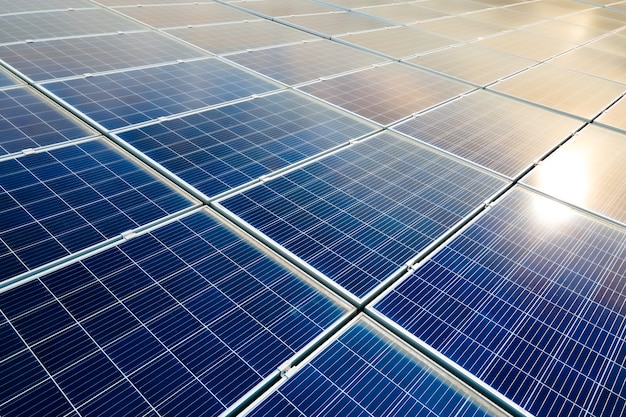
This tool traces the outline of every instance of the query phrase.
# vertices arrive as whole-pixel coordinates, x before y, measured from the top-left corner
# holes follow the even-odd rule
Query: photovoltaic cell
[[[359,298],[363,297],[427,246],[450,230],[456,224],[506,184],[506,182],[426,149],[416,142],[386,132],[309,165],[224,200],[220,204]]]
[[[162,415],[218,415],[305,345],[342,317],[346,308],[325,296],[200,212],[13,289],[0,294],[0,331],[3,335],[3,348],[12,354],[0,363],[3,377],[3,389],[0,393],[0,414],[9,416],[24,412],[25,406],[40,407],[54,415],[64,415],[74,408],[82,415],[141,415],[155,411]]]
[[[581,416],[586,415],[623,415],[626,411],[624,354],[626,347],[624,340],[626,295],[624,291],[626,248],[626,231],[603,223],[531,192],[516,189],[424,264],[397,287],[374,305],[376,309],[535,415]]]
[[[143,122],[158,118],[214,105],[278,89],[279,87],[256,76],[215,59],[207,59],[115,73],[46,84],[45,88],[83,113],[107,129],[113,129]]]
[[[4,61],[23,74],[36,81],[75,76],[87,73],[94,73],[162,63],[175,61],[179,59],[187,59],[204,56],[202,52],[154,32],[138,32],[132,33],[64,39],[7,45],[0,48],[0,55]]]
[[[12,86],[16,84],[17,84],[16,80],[13,78],[7,73],[0,68],[0,88],[8,86]]]
[[[29,13],[0,16],[0,44],[30,40],[104,33],[114,33],[120,31],[132,31],[146,28],[139,24],[103,9],[81,9],[71,10],[67,9],[61,11]]]
[[[489,88],[536,103],[588,119],[594,118],[611,103],[619,98],[624,92],[624,85],[548,64],[542,64],[495,84]],[[544,87],[550,85],[549,89]]]
[[[342,41],[380,53],[396,59],[404,58],[415,55],[429,52],[447,47],[457,43],[458,41],[409,27],[404,26],[346,35],[338,37]]]
[[[282,20],[294,25],[305,28],[330,36],[383,28],[396,25],[382,20],[372,18],[355,12],[333,12],[331,13],[283,17]]]
[[[27,149],[54,144],[69,140],[76,139],[94,134],[83,125],[80,125],[67,114],[60,109],[45,101],[28,87],[0,90],[0,155],[17,152]]]
[[[321,77],[333,75],[366,67],[385,61],[381,57],[354,49],[331,41],[322,40],[318,41],[246,52],[235,55],[229,55],[228,59],[276,80],[292,85],[315,80]]]
[[[587,127],[552,154],[522,180],[526,184],[555,197],[567,202],[603,215],[626,225],[626,178],[624,174],[624,161],[626,157],[626,134],[591,125]]]
[[[472,90],[471,86],[459,83],[409,66],[394,63],[345,75],[300,87],[300,90],[374,121],[384,125],[390,124],[419,111],[423,110]]]
[[[536,64],[536,61],[508,54],[469,43],[409,59],[405,61],[411,63],[482,86],[485,86]]]
[[[461,416],[471,417],[499,415],[493,408],[489,408],[466,392],[459,391],[450,380],[443,377],[368,321],[362,319],[353,325],[323,351],[247,415],[252,416],[410,416]]]
[[[195,25],[221,23],[237,21],[242,21],[247,19],[256,18],[252,15],[217,3],[193,3],[195,4],[157,6],[151,7],[140,6],[119,8],[118,11],[153,27],[160,28]]]
[[[216,195],[276,170],[374,131],[376,127],[291,91],[232,105],[143,128],[119,133],[118,136],[209,197]]]
[[[89,142],[25,156],[0,162],[0,226],[0,282],[26,271],[103,241],[114,236],[190,206],[191,202],[100,141],[95,140]]]
[[[318,39],[315,35],[303,31],[297,30],[275,22],[263,20],[235,23],[166,30],[168,33],[199,47],[216,54],[222,54],[280,45]]]
[[[395,130],[462,157],[511,178],[515,178],[581,127],[584,122],[548,111],[481,90],[418,115],[411,119],[396,126]]]

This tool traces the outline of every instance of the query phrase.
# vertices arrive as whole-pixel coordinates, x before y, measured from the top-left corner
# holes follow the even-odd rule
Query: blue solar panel
[[[113,129],[144,122],[161,117],[198,109],[278,89],[279,87],[256,76],[215,59],[202,60],[148,68],[46,84],[45,88],[65,101],[107,129]]]
[[[445,379],[431,367],[404,348],[375,326],[364,319],[350,327],[336,340],[254,409],[248,416],[426,416],[430,417],[443,416],[485,416],[498,415],[493,408],[488,408],[475,397],[469,396],[467,389],[463,394],[449,378]]]
[[[15,79],[11,77],[0,68],[0,87],[4,87],[13,85],[17,84]]]
[[[0,277],[0,281],[82,249],[190,206],[191,202],[100,141],[95,140],[89,142],[25,156],[0,162]]]
[[[456,224],[506,185],[505,181],[426,149],[416,142],[386,132],[281,177],[224,200],[220,204],[358,297],[363,297],[418,253],[447,232]]]
[[[75,76],[87,73],[93,73],[175,61],[179,59],[188,59],[204,56],[202,52],[170,39],[155,32],[140,32],[119,34],[61,39],[8,45],[0,48],[0,55],[4,61],[23,74],[36,81]]]
[[[88,136],[94,133],[84,126],[78,124],[60,109],[48,103],[27,87],[8,89],[0,92],[0,155],[10,153],[19,152],[28,148],[50,145],[69,140]]]
[[[624,361],[626,349],[626,295],[624,284],[626,277],[626,230],[606,224],[523,189],[515,189],[375,305],[376,309],[535,415],[582,416],[617,416],[626,414],[626,366]]]
[[[50,403],[52,415],[63,415],[75,409],[82,415],[141,415],[155,410],[161,415],[216,415],[232,404],[344,315],[347,310],[256,250],[204,213],[199,212],[59,270],[0,294],[0,333],[3,337],[0,365],[4,386],[0,393],[0,414],[9,416],[24,412],[25,407]]]
[[[118,136],[208,196],[213,196],[266,174],[324,151],[353,139],[374,131],[374,126],[293,92],[285,92],[212,110],[159,124],[120,133]]]

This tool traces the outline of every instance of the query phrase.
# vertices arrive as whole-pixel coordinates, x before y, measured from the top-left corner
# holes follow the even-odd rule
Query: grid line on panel
[[[69,376],[76,374],[81,363],[105,358],[116,379],[125,378],[136,389],[125,396],[141,396],[160,413],[173,412],[178,406],[187,407],[180,395],[196,402],[203,401],[194,379],[209,392],[215,400],[203,411],[213,413],[223,410],[341,317],[348,310],[307,284],[201,212],[197,212],[35,280],[0,295],[0,306],[44,366],[56,369],[53,376],[81,410],[114,390],[91,378],[78,388]],[[68,349],[61,356],[41,347],[55,341],[66,347],[71,335],[76,341],[90,339],[91,349]],[[226,370],[231,372],[230,383],[224,384]],[[208,350],[212,356],[199,354]],[[12,405],[3,400],[4,408]]]
[[[361,299],[420,251],[446,232],[504,186],[505,182],[424,149],[415,142],[388,134],[381,134],[256,187],[224,200],[220,204],[309,264],[335,282]]]
[[[96,244],[124,232],[190,206],[191,202],[174,190],[159,182],[149,174],[100,141],[90,141],[0,162],[5,174],[0,177],[2,230],[0,236],[2,243],[0,260],[2,264],[3,280]]]
[[[118,137],[204,194],[206,199],[341,145],[374,131],[376,126],[371,125],[293,92],[283,92],[231,105],[134,130],[117,133]]]
[[[22,87],[0,91],[0,154],[9,154],[19,152],[27,149],[51,145],[94,135],[94,132],[77,123],[61,110],[44,100],[28,87]]]
[[[103,9],[77,9],[52,12],[43,12],[0,16],[0,44],[23,42],[28,40],[45,39],[102,33],[114,33],[120,31],[146,30],[143,26]]]
[[[252,96],[258,94],[280,89],[277,85],[214,58],[147,68],[58,82],[46,83],[44,88],[106,129],[115,129],[145,122],[162,117],[174,115]]]
[[[516,189],[418,269],[397,287],[374,305],[376,309],[535,415],[582,415],[588,412],[597,416],[597,406],[613,404],[620,409],[626,407],[626,400],[613,390],[608,373],[624,368],[618,359],[619,349],[623,349],[624,295],[618,285],[623,276],[624,230],[608,225],[528,191]]]
[[[108,71],[202,57],[203,53],[155,32],[150,31],[97,36],[92,36],[8,45],[0,48],[0,53],[3,60],[24,75],[35,81],[42,81]]]

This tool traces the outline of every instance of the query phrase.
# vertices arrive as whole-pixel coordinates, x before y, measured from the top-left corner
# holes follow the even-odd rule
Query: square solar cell
[[[28,148],[35,148],[60,143],[65,141],[89,136],[95,133],[82,124],[78,124],[76,120],[59,108],[51,104],[28,87],[3,90],[0,90],[0,155],[18,152]]]
[[[556,65],[598,77],[626,84],[626,54],[622,55],[617,55],[607,52],[587,47],[581,47],[553,59],[550,63]]]
[[[603,222],[529,191],[516,188],[376,303],[375,309],[479,378],[534,415],[582,416],[589,415],[623,415],[626,410],[623,380],[626,370],[623,359],[626,346],[624,336],[626,295],[624,291],[626,248],[626,230]]]
[[[504,414],[427,363],[370,321],[362,317],[328,345],[326,349],[301,368],[274,392],[255,405],[246,416],[355,416],[359,415],[382,416],[442,416],[460,415],[468,417],[479,417],[496,416]]]
[[[107,129],[113,129],[144,122],[161,117],[198,109],[278,89],[279,87],[252,74],[215,59],[208,59],[102,75],[46,84],[45,88]]]
[[[36,81],[75,76],[87,73],[94,73],[176,61],[180,59],[187,59],[201,57],[205,54],[193,48],[154,32],[138,32],[132,33],[64,39],[7,45],[0,48],[0,54],[5,62],[28,77]]]
[[[420,7],[419,3],[401,4],[386,5],[369,7],[358,9],[357,12],[402,24],[406,24],[440,18],[448,15],[447,13],[441,12],[428,8]]]
[[[466,159],[513,179],[529,168],[551,150],[555,148],[584,124],[579,120],[543,110],[539,108],[481,90],[418,115],[411,119],[398,125],[393,129]]]
[[[120,31],[131,31],[145,28],[137,23],[104,9],[65,9],[65,10],[45,12],[28,13],[0,16],[0,44],[39,39],[106,33],[114,33]]]
[[[324,77],[360,69],[385,61],[381,57],[358,50],[327,40],[320,40],[306,43],[246,52],[234,55],[229,55],[228,59],[278,81],[291,85],[312,81]]]
[[[510,54],[537,61],[541,61],[546,60],[576,47],[577,45],[573,43],[557,39],[549,38],[529,32],[521,30],[507,32],[479,41],[475,44]]]
[[[222,54],[247,50],[301,42],[307,40],[314,40],[318,37],[303,31],[297,30],[275,22],[264,20],[259,20],[240,23],[234,23],[167,30],[168,33],[201,48],[216,54]]]
[[[536,62],[528,59],[493,50],[470,43],[439,51],[409,59],[405,62],[415,63],[420,66],[482,86],[485,86],[536,64]]]
[[[623,114],[626,114],[626,98],[622,97],[621,99],[612,105],[603,113],[596,119],[596,121],[607,125],[619,128],[626,131],[626,119]]]
[[[119,8],[118,11],[143,23],[158,28],[163,28],[184,26],[221,23],[241,21],[255,17],[252,15],[227,6],[215,3],[193,3],[195,4],[167,5],[150,7],[140,6]]]
[[[91,141],[85,143],[33,154],[0,162],[0,170],[3,174],[0,178],[0,226],[0,241],[4,244],[0,248],[0,282],[16,275],[103,241],[114,236],[190,206],[191,202],[100,141]]]
[[[431,151],[411,140],[385,132],[306,166],[222,201],[219,204],[271,239],[275,241],[358,298],[364,297],[435,240],[444,235],[460,221],[506,185],[505,181]]]
[[[594,118],[622,95],[626,89],[624,85],[548,64],[542,64],[490,86],[488,88],[548,107],[588,119]]]
[[[208,198],[289,165],[374,131],[374,126],[293,92],[286,92],[236,104],[135,130],[118,133],[119,137],[200,191]]]
[[[465,17],[455,16],[423,22],[415,24],[415,27],[422,29],[461,41],[469,41],[493,35],[508,30],[504,26],[472,20]]]
[[[289,0],[244,0],[233,3],[238,7],[268,16],[277,17],[323,13],[338,11],[337,9],[328,5],[309,0],[300,0],[296,2]]]
[[[331,13],[283,17],[282,20],[290,24],[320,33],[329,36],[333,36],[350,33],[365,31],[392,26],[395,24],[366,16],[360,13],[352,12],[333,12]]]
[[[201,211],[153,231],[0,294],[0,316],[11,321],[0,325],[0,335],[6,332],[14,354],[0,363],[0,369],[8,389],[0,391],[0,411],[4,416],[25,408],[23,396],[63,414],[63,408],[73,407],[85,414],[136,415],[155,409],[164,414],[177,412],[213,415],[221,413],[315,338],[343,317],[349,308],[310,285],[236,236]],[[130,283],[142,275],[146,278],[130,291],[120,292],[120,273]],[[176,267],[168,269],[152,268],[162,258],[179,259]],[[122,313],[135,321],[131,328],[120,318]],[[94,321],[104,314],[108,318],[95,325]],[[108,335],[103,339],[102,326],[106,324]],[[24,302],[16,311],[16,298]],[[30,394],[37,389],[37,399]],[[27,350],[22,339],[30,343]],[[175,333],[178,338],[165,337]]]
[[[338,38],[353,45],[371,50],[397,59],[425,53],[444,48],[452,45],[458,43],[458,41],[406,26],[396,27],[354,34],[344,35]]]
[[[587,126],[578,134],[546,159],[523,179],[524,183],[562,200],[613,219],[626,225],[626,176],[624,176],[624,161],[626,157],[626,134],[595,126]]]
[[[0,69],[0,88],[16,85],[17,83],[16,79],[7,73],[1,68]],[[3,58],[4,60],[4,55]]]
[[[421,111],[472,90],[470,86],[441,77],[409,66],[393,63],[349,74],[300,87],[300,90],[374,121],[383,125],[388,125],[417,112]]]

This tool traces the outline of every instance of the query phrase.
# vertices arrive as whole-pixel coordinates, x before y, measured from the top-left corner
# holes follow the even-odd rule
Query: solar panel
[[[241,23],[234,23],[167,30],[168,33],[192,44],[216,54],[222,54],[266,47],[275,46],[317,39],[315,35],[300,31],[271,21],[260,20]]]
[[[286,92],[244,102],[134,130],[118,133],[119,137],[200,191],[208,198],[324,151],[374,131],[374,126],[293,92]]]
[[[492,85],[488,88],[542,105],[588,119],[594,118],[611,103],[618,99],[625,92],[622,84],[594,77],[548,64],[543,64]],[[553,87],[546,90],[545,85],[549,85]]]
[[[279,87],[256,76],[216,59],[207,59],[141,69],[56,82],[45,84],[47,90],[77,109],[105,128],[114,129],[155,119],[243,98],[278,89]]]
[[[188,59],[205,56],[202,52],[154,32],[138,32],[132,33],[76,38],[72,38],[7,45],[0,48],[2,59],[14,68],[33,80],[38,81],[81,75],[87,73],[94,73],[176,61],[180,59]]]
[[[9,86],[13,86],[17,84],[17,83],[16,79],[11,76],[0,68],[0,88],[3,88]]]
[[[375,304],[375,309],[454,361],[535,415],[581,416],[586,415],[623,415],[626,410],[623,381],[626,370],[623,359],[625,319],[624,267],[626,234],[624,228],[617,228],[518,187]]]
[[[132,31],[146,28],[130,20],[125,19],[109,11],[101,9],[79,9],[73,10],[67,9],[60,11],[43,12],[6,15],[0,16],[0,44],[32,40],[92,34],[114,33],[120,31]]]
[[[619,31],[618,34],[610,35],[603,37],[592,42],[586,45],[590,48],[601,50],[607,52],[624,57],[626,54],[626,47],[624,43],[625,37],[619,34]],[[626,32],[620,32],[625,35],[626,35]]]
[[[407,24],[421,21],[425,21],[442,17],[447,16],[448,14],[424,7],[420,7],[419,3],[417,4],[411,3],[409,4],[398,4],[375,6],[358,9],[358,12],[396,22],[402,24]]]
[[[414,25],[418,28],[426,30],[454,39],[462,41],[469,41],[493,35],[507,30],[506,27],[489,23],[471,20],[465,17],[457,16],[450,16],[450,17],[418,23]]]
[[[393,58],[399,59],[444,48],[457,43],[455,40],[437,35],[428,32],[405,26],[384,29],[340,36],[338,39],[363,48],[386,55]]]
[[[0,14],[7,14],[51,10],[58,10],[72,8],[94,8],[93,4],[85,0],[30,0],[27,2],[18,2],[7,0],[3,0],[0,4]]]
[[[596,121],[607,125],[619,128],[626,131],[626,120],[623,116],[626,111],[626,98],[622,98],[614,104],[610,106],[607,110],[596,119]]]
[[[553,19],[579,11],[591,8],[592,6],[584,3],[572,2],[538,2],[536,3],[530,3],[518,4],[511,6],[511,10],[519,11],[551,19]]]
[[[549,63],[571,69],[601,78],[626,84],[626,71],[623,70],[626,68],[626,54],[622,56],[591,48],[585,47],[581,47],[553,59]]]
[[[482,10],[472,13],[466,15],[466,17],[470,19],[493,24],[507,26],[509,29],[518,28],[540,22],[544,20],[543,18],[530,14],[514,11],[509,8],[491,8],[493,9]]]
[[[47,101],[28,87],[0,90],[0,156],[42,146],[52,145],[57,143],[89,136],[95,133],[76,121],[61,109]]]
[[[292,376],[274,393],[269,396],[246,416],[357,416],[366,415],[389,416],[493,416],[501,414],[467,391],[459,387],[457,382],[447,378],[367,319],[362,318],[351,326],[309,363]]]
[[[466,81],[482,86],[485,86],[536,64],[535,61],[493,50],[470,43],[438,51],[406,60],[408,62]]]
[[[186,0],[146,0],[146,3],[139,3],[145,5],[166,5],[170,4],[193,3],[213,3],[213,0],[192,0],[194,1]],[[137,0],[98,0],[98,3],[107,6],[115,7],[120,6],[134,6],[138,5]]]
[[[10,354],[0,365],[6,388],[0,392],[0,414],[15,415],[27,406],[40,407],[57,415],[64,415],[74,410],[82,415],[155,415],[217,415],[258,384],[278,373],[276,369],[343,317],[347,308],[310,285],[214,221],[205,213],[199,212],[76,263],[0,294],[0,331],[3,335],[3,351]]]
[[[243,0],[234,2],[233,3],[235,6],[268,16],[274,17],[278,17],[309,14],[330,12],[337,11],[337,9],[328,5],[308,0],[302,0],[295,2],[288,0]]]
[[[92,141],[31,154],[17,158],[0,161],[0,226],[0,282],[42,265],[101,242],[125,232],[191,206],[190,201],[99,140]]]
[[[584,125],[581,121],[551,112],[481,90],[418,115],[394,127],[395,130],[461,157],[513,179],[517,177]]]
[[[359,13],[349,12],[333,12],[331,13],[283,17],[281,20],[295,26],[318,32],[327,36],[333,36],[350,33],[370,30],[393,26],[392,23],[366,16]]]
[[[227,6],[215,3],[195,3],[193,4],[167,5],[146,7],[142,6],[117,8],[117,11],[135,19],[145,24],[158,28],[163,28],[192,25],[210,24],[242,21],[254,17],[249,14]]]
[[[332,0],[332,2],[328,2],[338,6],[348,8],[354,8],[370,6],[376,5],[391,4],[396,3],[398,0]]]
[[[580,44],[584,44],[603,35],[603,31],[591,28],[568,23],[556,20],[550,20],[526,27],[523,29],[534,34],[562,40],[572,43]]]
[[[384,133],[345,149],[294,171],[221,201],[221,205],[256,229],[294,254],[358,298],[364,297],[426,247],[445,234],[463,219],[506,185],[505,181],[424,148],[416,142],[391,133]]]
[[[388,125],[412,114],[421,111],[472,90],[472,87],[405,65],[393,63],[388,65],[378,66],[374,68],[348,74],[299,87],[300,90],[383,125]]]
[[[605,32],[612,32],[623,28],[625,24],[623,20],[623,16],[618,13],[620,12],[612,12],[618,14],[613,14],[608,16],[597,12],[598,8],[590,11],[586,11],[558,18],[558,20],[564,21],[570,23],[588,27],[604,31]]]
[[[421,6],[430,8],[448,13],[455,14],[461,14],[478,11],[489,8],[483,4],[479,2],[468,1],[464,0],[426,0],[420,2]]]
[[[541,191],[570,203],[601,214],[626,225],[626,180],[623,163],[626,156],[626,135],[600,127],[589,125],[573,138],[546,159],[534,170],[524,178],[523,182]]]
[[[384,61],[383,58],[330,41],[322,40],[247,52],[234,55],[228,55],[228,59],[271,78],[289,85],[293,85],[315,80],[319,78],[356,70]]]
[[[573,43],[534,34],[533,33],[519,30],[520,31],[512,31],[497,35],[477,42],[478,45],[525,58],[537,61],[543,61],[553,57],[576,47],[577,45]]]

